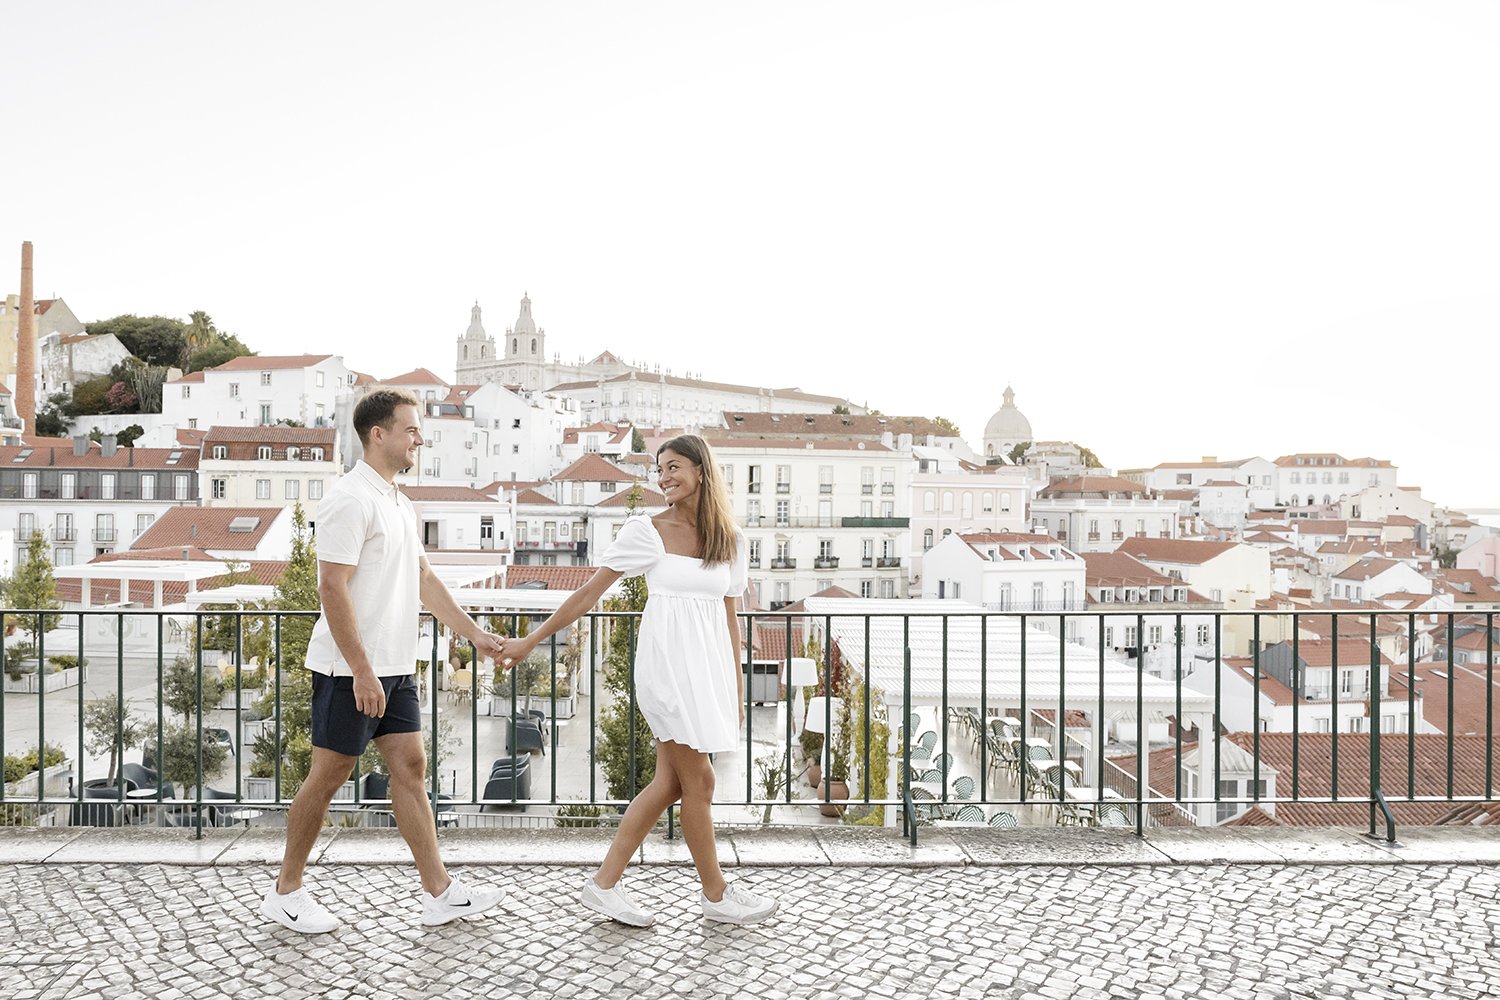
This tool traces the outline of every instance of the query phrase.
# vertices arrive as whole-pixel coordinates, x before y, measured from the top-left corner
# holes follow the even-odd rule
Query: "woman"
[[[650,595],[640,623],[635,664],[637,703],[657,741],[655,778],[630,802],[601,868],[581,888],[582,905],[626,925],[649,926],[655,918],[631,899],[619,882],[629,861],[665,810],[681,799],[681,827],[702,884],[701,905],[705,918],[732,923],[755,923],[772,915],[777,903],[726,883],[718,862],[710,809],[715,777],[709,754],[736,750],[744,712],[743,679],[737,656],[740,638],[736,604],[747,583],[748,560],[744,536],[734,525],[727,493],[708,446],[698,435],[679,435],[657,451],[659,486],[671,507],[658,517],[630,517],[601,560],[602,568],[528,637],[505,639],[500,661],[507,667],[526,658],[543,640],[568,626],[594,607],[611,585],[623,575],[645,575]]]

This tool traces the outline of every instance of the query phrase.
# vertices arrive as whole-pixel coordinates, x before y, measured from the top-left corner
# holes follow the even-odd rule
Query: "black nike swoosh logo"
[[[461,903],[451,903],[448,905],[455,907],[467,907],[472,905],[472,900]]]
[[[299,915],[294,915],[287,911],[283,907],[283,911],[286,915],[291,921],[295,922],[299,919]]]

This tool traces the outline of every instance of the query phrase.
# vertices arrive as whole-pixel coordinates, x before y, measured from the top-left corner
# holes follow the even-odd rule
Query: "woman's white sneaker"
[[[778,905],[776,901],[737,887],[732,883],[727,883],[720,901],[714,902],[705,895],[699,895],[705,919],[735,924],[750,924],[764,920],[774,914]]]
[[[503,890],[471,888],[456,878],[451,878],[449,887],[442,893],[434,897],[425,891],[421,891],[422,909],[422,924],[429,926],[442,925],[458,919],[479,915],[492,909],[504,900]]]
[[[263,898],[260,909],[264,917],[295,931],[311,934],[331,931],[338,926],[338,919],[309,896],[304,886],[287,894],[280,894],[274,881]]]
[[[592,877],[587,877],[583,885],[580,900],[584,907],[618,922],[637,927],[648,927],[654,922],[654,916],[636,904],[619,883],[609,889],[600,888]]]

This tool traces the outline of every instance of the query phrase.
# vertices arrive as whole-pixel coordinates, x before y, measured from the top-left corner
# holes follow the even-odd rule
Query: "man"
[[[373,738],[388,765],[391,797],[397,825],[414,858],[421,880],[422,923],[436,925],[491,910],[504,896],[499,890],[472,888],[449,876],[441,860],[424,776],[426,771],[418,693],[413,677],[420,608],[423,604],[449,629],[474,643],[480,656],[496,656],[499,640],[481,630],[432,571],[419,540],[413,506],[394,486],[395,474],[415,464],[422,441],[419,400],[406,390],[383,388],[371,392],[355,406],[353,422],[365,455],[322,499],[316,522],[321,613],[308,646],[306,664],[314,672],[311,717],[313,752],[310,770],[288,812],[287,842],[278,879],[264,896],[260,910],[266,918],[303,933],[322,933],[336,928],[338,920],[303,888],[304,867],[333,797]]]

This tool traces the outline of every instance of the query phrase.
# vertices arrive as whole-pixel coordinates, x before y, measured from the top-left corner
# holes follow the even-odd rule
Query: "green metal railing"
[[[1164,823],[1194,822],[1220,805],[1261,806],[1302,803],[1368,805],[1368,833],[1374,837],[1383,822],[1385,839],[1395,841],[1397,808],[1403,803],[1444,802],[1456,805],[1494,800],[1493,664],[1495,631],[1493,613],[1445,612],[1447,725],[1444,733],[1426,733],[1419,717],[1416,647],[1420,614],[1409,612],[1381,612],[1368,609],[1285,612],[1218,611],[1198,616],[1175,609],[1148,617],[1171,623],[1173,631],[1172,678],[1150,677],[1145,668],[1146,613],[1122,616],[1104,611],[1050,614],[973,611],[912,613],[872,612],[859,614],[747,613],[740,615],[744,634],[746,779],[743,797],[717,798],[716,803],[761,807],[800,805],[893,808],[893,821],[915,845],[919,825],[946,821],[965,806],[1045,808],[1060,818],[1085,812],[1097,823],[1109,810],[1119,810],[1137,835]],[[212,810],[285,808],[290,799],[283,794],[285,681],[283,627],[286,621],[315,618],[317,612],[203,611],[186,614],[105,609],[46,611],[24,610],[0,611],[0,634],[10,624],[22,623],[37,637],[36,743],[40,766],[35,794],[13,795],[0,784],[0,806],[26,806],[40,812],[50,807],[73,806],[73,817],[87,822],[89,807],[112,803],[118,809],[143,804],[176,810],[177,817],[200,832]],[[167,758],[167,722],[163,703],[167,660],[178,653],[166,639],[166,625],[172,621],[188,644],[196,693],[190,719],[193,735],[193,796],[168,795],[159,777],[154,789],[130,788],[122,776],[76,783],[66,795],[48,793],[46,750],[48,745],[47,616],[55,615],[76,626],[79,681],[76,697],[76,744],[79,776],[85,767],[86,627],[91,620],[114,624],[115,759],[124,760],[126,706],[131,699],[126,684],[126,622],[142,618],[155,620],[155,733],[145,743],[159,772]],[[634,654],[639,623],[638,613],[595,612],[573,627],[587,630],[588,664],[579,664],[588,680],[588,760],[587,797],[576,801],[560,797],[558,778],[559,738],[558,728],[560,636],[550,637],[543,654],[550,665],[546,737],[551,777],[546,797],[517,795],[518,782],[512,779],[510,797],[498,799],[481,794],[480,721],[478,706],[483,689],[477,668],[469,672],[467,752],[471,784],[465,795],[454,784],[450,796],[441,794],[438,768],[431,767],[430,792],[435,818],[448,808],[497,806],[563,806],[575,801],[602,807],[622,807],[629,799],[601,796],[598,783],[600,654],[606,632],[627,628],[627,689],[623,692],[634,719],[637,706]],[[819,638],[816,687],[826,694],[848,691],[852,679],[859,679],[862,692],[855,729],[866,737],[846,750],[849,766],[859,764],[860,788],[846,800],[833,798],[832,781],[824,781],[820,798],[793,798],[796,721],[793,716],[794,691],[789,685],[794,650],[811,638]],[[1250,618],[1250,753],[1253,763],[1246,795],[1221,795],[1224,705],[1224,634],[1227,621]],[[270,637],[269,686],[273,707],[269,724],[283,753],[275,755],[270,796],[247,796],[244,784],[244,652],[247,624]],[[1212,788],[1187,795],[1184,780],[1184,616],[1213,621],[1212,692],[1200,680],[1188,689],[1195,701],[1212,707],[1197,713],[1206,725],[1213,748]],[[1262,696],[1268,676],[1262,670],[1264,626],[1268,621],[1289,627],[1290,675],[1290,775],[1278,775],[1277,795],[1263,794],[1263,747],[1268,735],[1263,726]],[[1340,711],[1354,695],[1341,695],[1340,646],[1368,624],[1369,663],[1345,665],[1370,669],[1365,717],[1370,723],[1369,732],[1341,734],[1346,750],[1351,739],[1368,739],[1368,774],[1359,776],[1358,795],[1340,787]],[[1485,630],[1485,725],[1482,738],[1455,735],[1455,643],[1460,626],[1467,631]],[[1305,733],[1302,723],[1309,705],[1324,703],[1310,698],[1301,631],[1326,622],[1332,635],[1328,709],[1329,732]],[[222,634],[223,622],[232,619],[234,695],[233,708],[204,707],[204,632],[206,619]],[[1382,707],[1395,662],[1386,663],[1381,650],[1380,622],[1396,622],[1406,653],[1406,733],[1392,732],[1382,727]],[[755,648],[776,631],[782,652],[776,658],[780,680],[776,699],[786,706],[780,732],[768,734],[764,722],[757,726],[752,684],[755,665],[773,662],[756,655]],[[216,711],[230,712],[231,746],[236,746],[233,791],[209,789],[203,774],[205,733],[221,729],[205,716]],[[1174,733],[1152,751],[1147,728],[1146,688],[1171,681]],[[757,731],[777,741],[771,752],[784,754],[785,786],[775,795],[758,795],[752,777],[758,753]],[[1056,629],[1056,696],[1037,698],[1032,677],[1042,663],[1033,663],[1032,648],[1053,625]],[[952,742],[956,728],[972,737],[979,770],[973,794],[961,794],[954,788]],[[915,776],[916,715],[930,708],[933,712],[936,758],[926,746],[919,747],[923,759],[935,764],[940,788],[932,793]],[[433,627],[428,675],[430,756],[437,757],[442,722],[458,713],[440,714],[437,681],[441,640]],[[1132,760],[1126,768],[1116,762],[1121,755],[1107,753],[1103,721],[1111,715],[1134,714],[1134,747],[1124,746]],[[1102,638],[1108,623],[1133,618],[1135,630],[1134,656],[1110,655]],[[1418,742],[1423,744],[1425,762],[1432,764],[1434,739],[1441,740],[1442,788],[1417,788]],[[509,684],[509,711],[502,720],[511,733],[507,752],[515,766],[520,754],[518,724],[529,718],[519,710],[519,685]],[[19,726],[15,705],[19,695],[0,690],[0,756],[6,755],[12,719]],[[1304,759],[1307,740],[1315,738],[1320,756],[1327,747],[1328,781],[1308,781]],[[996,658],[995,628],[1003,622],[1017,626],[1004,634],[1019,645],[1018,670]],[[898,663],[900,693],[880,689],[871,667],[881,654]],[[1382,743],[1405,735],[1405,781],[1396,781],[1402,768],[1384,768]],[[1085,800],[1070,794],[1069,765],[1094,770],[1093,795]],[[1173,777],[1170,790],[1151,787],[1151,753],[1170,755]],[[1112,664],[1117,678],[1122,669],[1134,672],[1134,697],[1105,697]],[[1461,739],[1469,758],[1483,745],[1483,781],[1478,781],[1471,766],[1458,781],[1456,747]],[[1069,693],[1068,676],[1089,677],[1089,662],[1097,666],[1097,697]],[[1100,640],[1090,649],[1068,640],[1069,625],[1090,622]],[[872,788],[868,779],[881,755],[898,770],[884,788]],[[630,739],[627,752],[630,798],[636,793],[637,755],[651,750]],[[1069,710],[1089,716],[1092,729],[1087,742],[1068,732]],[[388,803],[385,797],[364,798],[356,767],[352,801],[361,807]],[[913,678],[936,672],[937,691],[914,695]],[[825,744],[835,731],[833,699],[822,701]],[[892,738],[881,747],[868,735],[876,724],[887,724]],[[510,622],[515,633],[525,615],[507,613],[491,617]],[[935,652],[914,652],[914,631],[924,643],[935,643]],[[7,648],[16,642],[0,635],[0,659],[10,666]],[[1013,774],[1014,794],[998,794],[993,790]],[[960,670],[961,697],[954,694],[954,670]],[[109,788],[109,799],[86,794],[98,788]],[[95,666],[102,659],[97,642],[91,650]],[[1204,730],[1200,725],[1197,751],[1204,750]],[[53,704],[72,695],[56,693],[49,696]],[[894,709],[902,713],[899,722],[888,718]],[[1044,772],[1055,776],[1055,781],[1037,778]],[[1082,650],[1090,659],[1068,655]],[[470,663],[479,662],[471,645]],[[580,693],[575,686],[569,693],[576,700]],[[1393,789],[1404,784],[1404,794]]]

